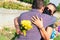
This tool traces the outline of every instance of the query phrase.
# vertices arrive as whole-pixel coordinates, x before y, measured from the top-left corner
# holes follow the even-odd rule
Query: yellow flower
[[[22,20],[21,23],[22,27],[25,27],[23,28],[27,30],[22,30],[24,34],[25,37],[26,35],[26,31],[33,29],[32,28],[31,21],[27,20]]]
[[[22,26],[27,30],[32,28],[31,22],[28,20],[22,20],[21,23]]]

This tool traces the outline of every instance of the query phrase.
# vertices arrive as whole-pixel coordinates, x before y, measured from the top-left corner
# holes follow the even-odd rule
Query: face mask
[[[51,15],[51,10],[48,10],[48,7],[46,7],[43,12],[45,14]]]

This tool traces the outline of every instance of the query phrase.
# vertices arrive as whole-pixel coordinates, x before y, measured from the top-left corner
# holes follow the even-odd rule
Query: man
[[[45,14],[42,15],[42,13],[44,9],[43,1],[40,0],[34,0],[32,8],[34,9],[21,15],[18,19],[19,21],[18,21],[20,23],[21,20],[30,20],[32,16],[34,16],[37,15],[39,18],[42,17],[44,19],[43,22],[45,23],[43,25],[44,25],[44,31],[47,26],[51,25],[51,24],[54,24],[55,21],[55,18],[51,16]],[[41,35],[38,29],[37,26],[34,25],[34,24],[32,25],[33,26],[33,29],[27,32],[27,36],[25,37],[21,35],[20,38],[18,40],[40,40],[41,39]],[[48,37],[50,37],[52,31],[52,28],[50,27],[47,28],[47,30],[49,30],[49,31],[47,31],[47,32],[45,31],[46,33],[49,33],[50,35],[47,37],[46,34],[44,33],[46,37],[44,38],[45,39],[47,40],[49,39]],[[15,21],[15,26],[17,31],[17,34],[19,34],[20,33],[21,34],[21,32],[19,28],[19,24],[17,23],[17,21]],[[50,22],[47,22],[48,19],[51,20]],[[56,8],[52,5],[54,9]],[[55,10],[54,10],[55,11]],[[52,11],[53,12],[53,11]],[[46,17],[47,17],[47,18]],[[45,19],[46,18],[46,19]],[[17,19],[16,19],[17,20]],[[46,19],[47,19],[47,20]]]

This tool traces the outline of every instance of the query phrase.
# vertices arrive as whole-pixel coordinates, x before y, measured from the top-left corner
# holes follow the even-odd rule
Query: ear
[[[40,8],[42,9],[43,12],[45,7]]]

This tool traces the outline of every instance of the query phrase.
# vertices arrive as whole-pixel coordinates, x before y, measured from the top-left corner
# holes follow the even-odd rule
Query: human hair
[[[41,9],[44,5],[44,0],[33,0],[32,9]]]
[[[56,9],[57,8],[55,4],[51,3],[47,4],[49,5],[53,5],[55,8]],[[55,10],[53,13],[55,13],[57,11]]]

